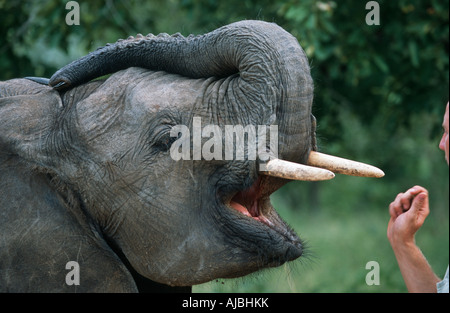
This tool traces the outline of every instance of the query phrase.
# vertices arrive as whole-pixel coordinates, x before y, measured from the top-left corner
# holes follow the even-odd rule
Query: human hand
[[[414,236],[417,231],[423,224],[429,213],[428,192],[426,189],[420,186],[415,186],[403,193],[399,193],[393,202],[389,206],[389,212],[391,217],[388,225],[387,234],[389,240],[394,248],[398,244],[403,244],[414,243]]]

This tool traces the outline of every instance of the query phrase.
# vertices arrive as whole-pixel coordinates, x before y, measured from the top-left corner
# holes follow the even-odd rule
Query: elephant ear
[[[49,156],[47,146],[48,140],[62,107],[62,101],[58,92],[47,86],[25,79],[15,79],[0,83],[0,143],[3,151],[8,151],[20,156],[25,159],[43,165]]]
[[[0,82],[0,208],[1,212],[0,225],[0,258],[1,262],[0,279],[0,292],[76,292],[136,292],[136,286],[130,274],[110,248],[99,239],[101,235],[93,235],[94,226],[89,225],[84,211],[79,209],[78,196],[63,188],[55,188],[55,171],[51,170],[58,164],[66,134],[59,126],[64,111],[63,102],[59,93],[48,86],[26,79],[16,79]],[[65,266],[69,260],[77,260],[81,269],[90,269],[83,272],[82,284],[76,287],[64,283],[67,272]],[[99,272],[103,273],[110,283],[106,284],[94,274]],[[79,258],[80,255],[95,255],[95,258]],[[70,205],[65,201],[70,198]]]
[[[44,80],[38,82],[28,79],[14,79],[0,83],[0,151],[18,156],[30,164],[46,168],[54,168],[63,154],[67,152],[60,150],[71,146],[70,138],[72,138],[71,129],[66,129],[65,124],[61,122],[64,118],[64,114],[70,109],[71,105],[75,104],[87,96],[102,83],[95,82],[78,87],[62,94],[47,85],[43,84]]]

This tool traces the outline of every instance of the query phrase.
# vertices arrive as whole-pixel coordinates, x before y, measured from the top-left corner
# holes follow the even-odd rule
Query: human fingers
[[[414,213],[414,214],[418,214],[420,213],[423,217],[424,218],[429,214],[428,193],[427,191],[423,191],[414,197],[414,198],[412,202],[411,209]]]
[[[401,193],[397,195],[394,201],[390,203],[389,207],[389,211],[391,218],[395,218],[394,219],[398,216],[403,213],[403,209],[400,201],[402,196],[403,196],[403,193]]]
[[[404,212],[410,209],[411,206],[414,198],[421,192],[426,192],[426,189],[420,186],[414,186],[401,195],[399,198],[400,205],[403,211]]]
[[[424,188],[420,186],[414,186],[403,193],[399,193],[396,197],[394,201],[389,205],[389,210],[391,217],[395,218],[401,214],[409,210],[411,206],[413,200],[416,195],[421,192],[425,192],[428,191]]]

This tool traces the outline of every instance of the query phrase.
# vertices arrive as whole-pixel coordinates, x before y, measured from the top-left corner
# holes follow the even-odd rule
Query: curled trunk
[[[226,77],[235,76],[231,84],[224,84],[221,97],[217,102],[224,101],[227,106],[254,116],[250,121],[267,124],[279,124],[279,154],[284,160],[305,163],[314,143],[313,118],[311,114],[311,107],[313,95],[313,84],[307,59],[302,49],[294,37],[275,24],[258,21],[242,21],[225,26],[204,35],[183,37],[179,33],[172,36],[165,34],[132,37],[109,44],[70,64],[55,73],[50,80],[50,85],[57,89],[63,89],[83,83],[97,77],[130,67],[142,67],[154,70],[161,70],[193,78]]]

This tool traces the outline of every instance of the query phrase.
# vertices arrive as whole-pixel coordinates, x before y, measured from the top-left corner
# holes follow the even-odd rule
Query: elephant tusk
[[[307,164],[313,166],[329,170],[335,173],[356,176],[382,178],[385,174],[383,171],[376,167],[366,164],[350,160],[329,155],[321,153],[315,151],[311,151]]]
[[[291,162],[278,159],[273,159],[265,163],[260,165],[260,173],[267,176],[272,176],[286,179],[308,181],[318,181],[327,180],[331,179],[335,177],[334,173],[328,170],[319,168],[296,163]]]

